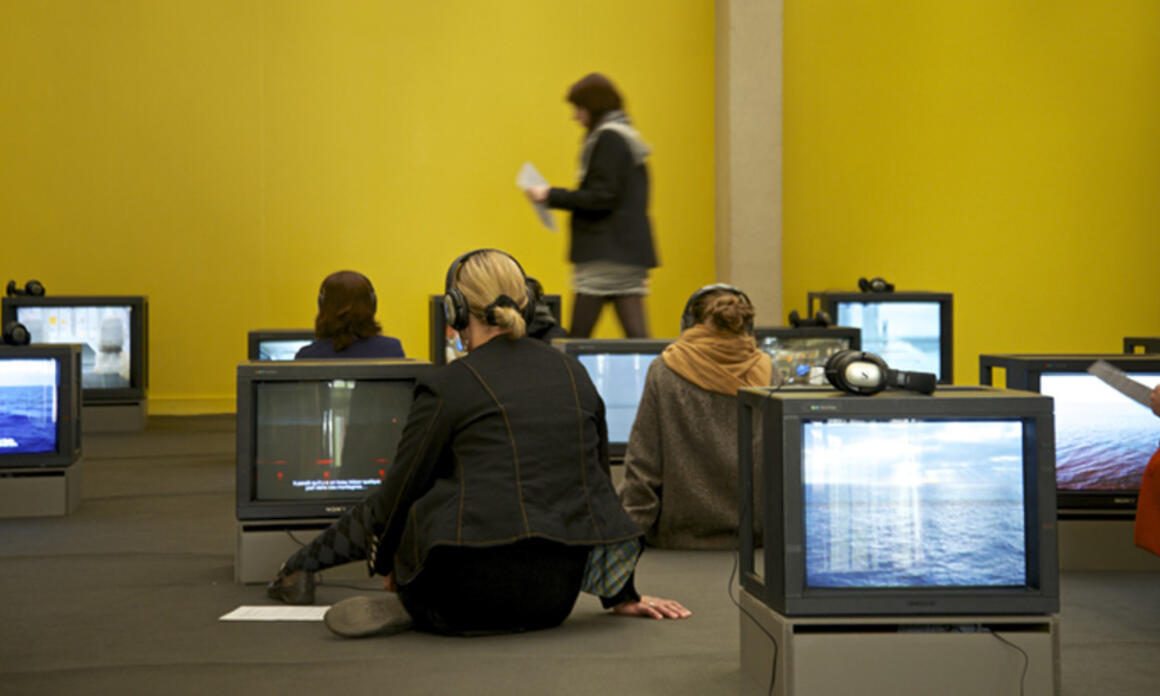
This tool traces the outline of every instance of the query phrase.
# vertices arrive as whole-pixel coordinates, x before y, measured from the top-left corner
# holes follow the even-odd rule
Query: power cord
[[[1029,669],[1030,658],[1027,652],[1014,643],[1002,637],[993,630],[990,632],[992,636],[1002,643],[1016,650],[1023,657],[1023,665],[1019,688],[1019,692],[1020,696],[1024,696],[1024,689],[1026,677]]]

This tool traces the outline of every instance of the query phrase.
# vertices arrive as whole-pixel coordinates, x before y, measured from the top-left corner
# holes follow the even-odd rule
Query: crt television
[[[314,331],[310,329],[261,329],[249,331],[247,339],[247,358],[252,361],[286,361],[293,360],[298,350],[314,341]]]
[[[1130,354],[1140,352],[1148,354],[1160,354],[1160,337],[1125,337],[1123,340],[1123,351]]]
[[[380,484],[394,456],[408,415],[415,381],[434,367],[429,363],[412,360],[304,360],[287,362],[255,361],[241,363],[237,369],[237,520],[311,519],[336,517],[366,496]]]
[[[27,328],[33,343],[80,344],[82,351],[82,395],[84,404],[103,402],[133,402],[145,399],[148,374],[148,337],[147,298],[143,296],[18,296],[3,298],[3,322],[18,321]]]
[[[823,370],[829,357],[838,352],[849,349],[859,350],[861,345],[860,329],[852,327],[792,327],[781,326],[777,327],[758,327],[754,329],[754,337],[758,348],[771,356],[774,365],[781,373],[785,385],[829,386]]]
[[[1126,515],[1134,514],[1140,482],[1145,468],[1160,439],[1160,422],[1149,409],[1129,399],[1086,370],[1094,361],[1103,359],[1129,374],[1131,378],[1153,388],[1160,383],[1160,355],[1085,354],[1030,355],[993,354],[980,356],[980,384],[993,384],[995,368],[1005,371],[1006,388],[1027,390],[1053,397],[1055,404],[1055,439],[1057,496],[1061,517],[1084,516],[1104,512]]]
[[[67,467],[77,461],[81,453],[81,346],[73,344],[66,345],[34,344],[27,346],[0,346],[0,469]]]
[[[742,583],[748,592],[785,616],[1048,614],[1059,610],[1051,399],[1039,395],[980,387],[946,387],[926,396],[899,390],[863,397],[835,391],[744,389],[739,393],[739,455],[742,513],[741,535]],[[752,519],[762,519],[764,551],[758,562]],[[758,515],[755,501],[764,503]]]
[[[838,326],[851,326],[861,329],[862,350],[880,355],[892,369],[935,373],[940,384],[953,384],[953,297],[951,293],[927,292],[896,292],[874,293],[825,291],[807,293],[811,315],[817,309],[828,312]]]
[[[456,332],[449,332],[443,309],[443,294],[431,294],[429,298],[428,306],[429,326],[429,351],[430,361],[437,366],[447,364],[449,358],[453,359],[462,354],[464,350]],[[541,296],[540,301],[547,305],[558,325],[562,325],[561,315],[562,307],[560,294],[547,294]]]
[[[605,405],[610,457],[621,460],[625,454],[629,437],[643,391],[647,372],[652,362],[674,339],[555,339],[552,345],[567,354],[576,357],[585,368]]]

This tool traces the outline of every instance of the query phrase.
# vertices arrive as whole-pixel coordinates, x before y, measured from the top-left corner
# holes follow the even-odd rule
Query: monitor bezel
[[[80,459],[82,451],[82,416],[80,386],[81,364],[81,348],[79,344],[32,344],[25,346],[12,346],[0,345],[0,359],[50,359],[56,361],[58,369],[57,415],[56,430],[56,450],[52,452],[0,455],[0,470],[28,468],[57,468],[68,467]]]
[[[349,360],[321,360],[248,361],[238,364],[237,371],[236,449],[236,512],[238,521],[335,518],[358,503],[361,498],[338,498],[298,501],[257,501],[254,420],[256,416],[257,384],[275,382],[315,382],[337,380],[418,380],[435,368],[431,363],[412,359]]]
[[[429,351],[429,361],[438,367],[447,364],[445,349],[445,340],[447,324],[443,311],[443,294],[431,294],[428,300],[428,319],[429,333],[428,337]],[[558,325],[562,326],[562,297],[557,294],[546,294],[541,296],[541,302],[547,305]]]
[[[137,295],[124,296],[104,295],[80,296],[53,295],[49,296],[23,296],[5,297],[2,301],[2,322],[6,324],[17,319],[17,307],[93,307],[130,306],[130,386],[125,388],[82,388],[82,405],[110,403],[140,402],[146,398],[148,387],[149,360],[148,333],[148,297]]]
[[[1055,511],[1054,446],[1052,400],[1039,395],[981,387],[944,387],[928,397],[894,390],[867,397],[835,392],[779,392],[774,389],[745,388],[739,394],[739,450],[742,520],[753,519],[753,455],[751,447],[755,419],[763,430],[764,446],[761,454],[764,509],[764,568],[757,574],[753,524],[741,524],[741,578],[744,588],[774,609],[788,616],[1047,614],[1059,609],[1057,531]],[[1027,584],[1020,587],[811,588],[805,582],[804,496],[801,485],[802,450],[801,437],[802,421],[825,419],[898,419],[928,420],[1020,420],[1023,424],[1024,472],[1024,530]]]
[[[290,340],[306,340],[313,341],[316,337],[313,329],[257,329],[248,331],[247,338],[247,359],[251,361],[268,362],[273,361],[261,361],[259,357],[260,353],[260,344],[265,341]]]
[[[940,365],[939,384],[953,384],[954,359],[953,306],[953,293],[920,291],[869,293],[853,291],[820,291],[808,293],[808,304],[810,316],[815,316],[815,300],[818,310],[825,311],[837,321],[836,304],[843,302],[874,303],[893,303],[938,302],[940,309]],[[901,370],[898,366],[890,366]]]
[[[552,345],[566,354],[578,359],[580,355],[609,354],[651,354],[660,355],[666,347],[677,340],[676,338],[663,339],[615,338],[605,339],[583,338],[562,338],[552,340]],[[625,457],[627,449],[627,441],[613,441],[609,439],[608,445],[609,457],[619,462]]]
[[[1087,373],[1087,368],[1096,360],[1105,360],[1125,372],[1160,373],[1160,355],[1152,354],[982,354],[980,358],[980,385],[991,385],[994,380],[993,368],[1005,369],[1005,388],[1039,393],[1042,373]],[[1123,516],[1135,516],[1139,490],[1095,491],[1058,490],[1056,494],[1059,516],[1064,518],[1085,517],[1107,513]]]
[[[1141,354],[1136,352],[1135,348],[1139,347],[1144,349],[1142,354],[1146,355],[1153,354],[1160,354],[1160,336],[1155,337],[1124,337],[1123,342],[1123,350],[1125,354]]]

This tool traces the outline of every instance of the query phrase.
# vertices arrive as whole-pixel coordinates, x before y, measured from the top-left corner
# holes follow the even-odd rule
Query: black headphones
[[[29,345],[31,338],[30,333],[24,325],[16,321],[11,321],[4,325],[2,337],[3,343],[9,345],[18,346]]]
[[[746,293],[734,286],[723,283],[714,283],[700,288],[691,295],[685,305],[680,321],[680,331],[682,332],[697,324],[694,312],[695,303],[702,297],[713,292],[722,291],[731,293],[739,297],[752,308],[752,303]],[[751,320],[747,326],[747,330],[752,334],[753,324]]]
[[[900,371],[889,369],[884,360],[876,354],[854,350],[845,350],[834,354],[826,361],[825,372],[828,381],[836,388],[854,395],[872,395],[888,387],[893,387],[910,390],[929,395],[935,391],[937,379],[933,373]]]
[[[881,277],[875,277],[868,280],[863,277],[858,279],[858,287],[863,292],[878,293],[894,292],[895,286]]]
[[[7,285],[6,291],[8,296],[45,296],[45,287],[38,280],[30,280],[25,284],[23,288],[18,287],[15,280],[10,280]]]
[[[472,256],[486,252],[495,252],[510,258],[519,270],[524,281],[526,299],[524,307],[520,309],[517,301],[503,294],[486,308],[486,322],[495,326],[494,309],[501,306],[508,306],[519,311],[526,324],[530,324],[535,313],[534,288],[528,280],[527,274],[517,260],[505,251],[492,248],[481,248],[459,255],[449,267],[445,279],[445,292],[443,298],[443,309],[446,322],[454,330],[461,331],[468,326],[470,311],[469,305],[464,295],[454,284],[460,267]]]
[[[791,326],[795,328],[808,327],[827,327],[832,325],[833,321],[831,317],[827,312],[820,310],[812,317],[806,318],[801,318],[796,310],[792,310],[788,316],[788,320]]]

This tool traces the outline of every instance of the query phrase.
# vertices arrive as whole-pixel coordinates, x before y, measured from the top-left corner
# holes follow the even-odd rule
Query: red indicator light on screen
[[[329,465],[333,464],[333,459],[318,459],[316,464],[323,465]]]
[[[397,424],[398,423],[398,419],[396,418],[392,418],[392,422],[393,424]]]
[[[324,479],[325,478],[329,478],[329,472],[327,471],[328,472],[323,472]]]
[[[277,471],[277,477],[280,481],[283,477],[283,472],[279,471],[278,473]]]
[[[273,464],[278,465],[283,465],[287,464],[287,460],[275,460],[274,459]]]
[[[374,461],[381,464],[387,463],[388,460],[385,458],[378,458]]]
[[[385,477],[385,470],[380,469],[379,472],[380,479]]]

